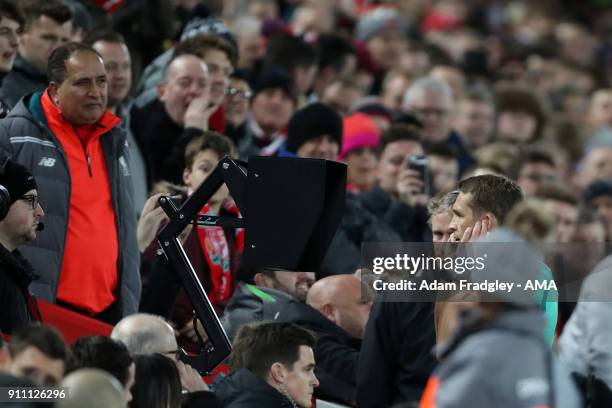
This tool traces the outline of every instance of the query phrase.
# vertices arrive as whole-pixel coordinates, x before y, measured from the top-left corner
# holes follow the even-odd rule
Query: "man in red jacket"
[[[124,315],[135,312],[139,303],[141,287],[135,229],[136,217],[133,205],[131,175],[127,164],[125,135],[118,127],[119,119],[107,110],[107,75],[102,58],[91,47],[78,43],[70,43],[55,50],[48,62],[49,83],[46,90],[25,96],[0,124],[0,141],[2,152],[27,168],[38,181],[40,200],[48,215],[45,229],[37,239],[23,248],[23,253],[34,267],[39,278],[31,284],[33,293],[48,301],[56,302],[85,314],[110,322],[116,322]]]

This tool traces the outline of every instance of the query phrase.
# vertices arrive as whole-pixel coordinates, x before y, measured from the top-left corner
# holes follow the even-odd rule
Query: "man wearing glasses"
[[[413,115],[423,124],[423,142],[426,147],[439,144],[447,144],[457,151],[460,169],[460,174],[473,165],[474,161],[463,141],[463,136],[458,134],[452,127],[452,119],[454,111],[454,97],[450,86],[444,81],[431,78],[421,78],[414,81],[404,95],[402,111]]]
[[[198,372],[188,364],[181,362],[181,356],[186,353],[178,346],[173,328],[160,316],[143,313],[137,313],[126,317],[116,324],[111,334],[111,338],[125,344],[131,355],[142,354],[148,355],[158,353],[170,358],[176,365],[179,375],[185,399],[182,405],[183,408],[198,407],[218,407],[219,405],[214,393],[210,391]]]
[[[38,313],[34,299],[30,293],[28,287],[33,277],[32,267],[26,259],[21,256],[17,247],[36,238],[37,232],[42,229],[41,219],[45,213],[38,202],[37,187],[34,178],[26,168],[10,160],[5,160],[0,165],[0,190],[5,189],[9,196],[0,196],[0,207],[9,206],[6,215],[0,214],[0,311],[0,333],[9,334],[33,320],[38,320]]]
[[[249,114],[249,102],[252,96],[252,92],[246,77],[242,71],[234,71],[229,80],[229,85],[227,89],[223,107],[225,112],[227,124],[224,134],[230,137],[236,143],[240,137],[246,131],[247,121]]]

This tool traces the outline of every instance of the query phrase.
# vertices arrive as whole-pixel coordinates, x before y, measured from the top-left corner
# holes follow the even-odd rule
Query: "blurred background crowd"
[[[558,372],[556,346],[587,400],[607,397],[611,385],[609,304],[558,303],[556,293],[544,291],[533,304],[457,302],[457,306],[374,302],[360,280],[361,244],[367,242],[429,242],[472,241],[504,225],[500,239],[521,239],[537,245],[560,244],[555,251],[583,278],[604,256],[612,235],[612,2],[605,0],[398,0],[0,0],[0,156],[3,160],[0,182],[11,195],[7,211],[0,219],[2,332],[13,337],[0,350],[0,376],[7,385],[64,384],[74,388],[73,406],[95,406],[90,390],[100,391],[99,406],[164,407],[189,406],[309,406],[312,398],[358,407],[413,406],[492,406],[490,400],[468,397],[468,390],[488,396],[488,387],[513,386],[517,399],[498,406],[574,406],[569,374],[544,375],[545,383],[521,383],[544,372]],[[199,352],[204,329],[174,270],[154,238],[168,219],[157,200],[167,194],[186,200],[226,156],[246,161],[255,155],[333,160],[347,164],[346,198],[340,226],[318,271],[289,271],[241,266],[244,230],[190,225],[180,237],[198,276],[234,347],[228,376],[219,375],[210,390],[196,371],[180,361],[183,352]],[[38,319],[36,297],[114,326],[111,336],[83,337],[68,349],[58,332],[45,325],[27,324]],[[220,188],[198,214],[239,217],[240,211],[226,187]],[[465,338],[488,326],[510,331],[505,343],[467,343]],[[465,349],[469,346],[503,359],[500,376],[526,374],[514,387],[513,378],[488,385],[486,377],[496,371],[492,361]],[[468,372],[458,383],[453,369],[472,366],[482,378]],[[545,344],[543,352],[521,337],[527,332]],[[517,368],[510,363],[508,349],[524,354]],[[546,264],[545,277],[558,277],[557,264]],[[528,363],[540,359],[553,362],[534,368]],[[605,287],[605,280],[580,293]]]

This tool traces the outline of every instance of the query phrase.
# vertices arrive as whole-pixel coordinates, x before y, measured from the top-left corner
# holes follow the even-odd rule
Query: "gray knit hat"
[[[396,29],[402,32],[406,36],[408,32],[408,26],[397,11],[389,8],[380,7],[370,12],[361,17],[356,28],[356,37],[362,41],[367,41],[387,30],[392,29]]]

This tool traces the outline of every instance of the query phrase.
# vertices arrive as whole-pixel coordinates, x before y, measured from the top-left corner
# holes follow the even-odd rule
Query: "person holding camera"
[[[414,127],[409,125],[399,124],[393,126],[383,133],[377,149],[378,161],[376,172],[376,183],[371,191],[365,192],[360,195],[361,202],[366,209],[378,218],[394,229],[404,242],[422,242],[432,241],[427,222],[428,218],[426,206],[430,198],[428,192],[429,184],[426,179],[427,169],[426,160],[422,157],[424,150],[420,140],[420,135]]]
[[[41,217],[45,214],[38,200],[37,187],[34,178],[26,168],[6,158],[0,165],[0,309],[2,313],[0,317],[0,333],[10,334],[15,330],[33,320],[40,320],[35,301],[28,288],[34,276],[32,267],[28,261],[22,257],[17,247],[24,243],[35,239],[38,231],[42,229]]]

